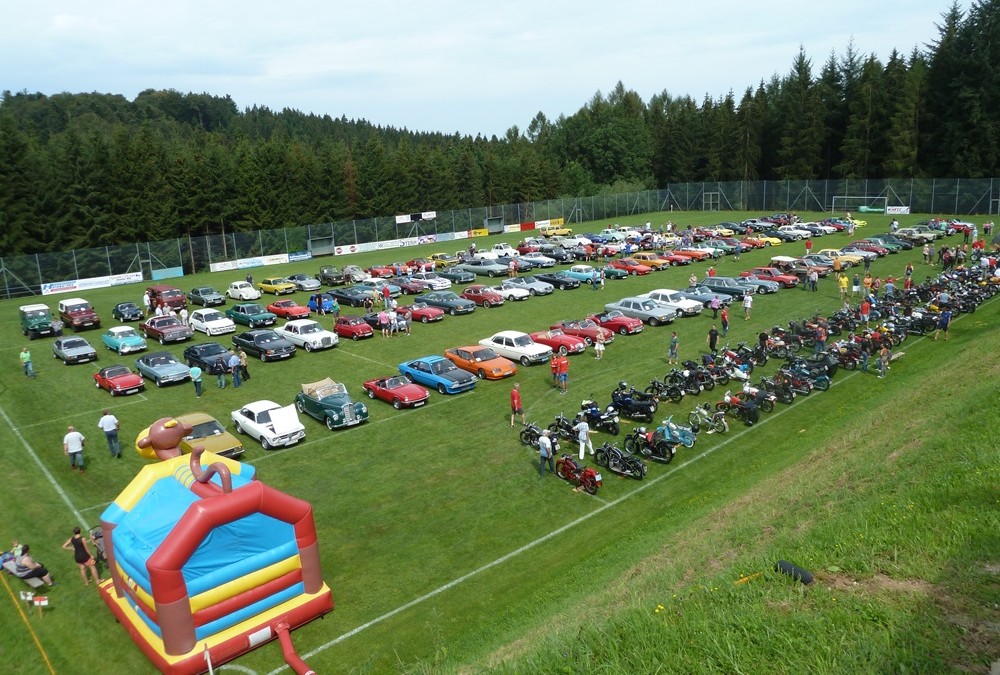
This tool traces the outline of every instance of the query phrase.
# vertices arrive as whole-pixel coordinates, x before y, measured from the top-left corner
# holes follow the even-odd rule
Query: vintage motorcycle
[[[562,454],[556,462],[556,472],[557,476],[584,489],[588,494],[595,495],[602,484],[602,476],[593,468],[581,465],[570,455]]]
[[[676,403],[682,399],[685,393],[680,387],[665,381],[654,378],[650,382],[650,386],[645,389],[645,393],[656,396],[660,399],[668,399]]]
[[[581,410],[591,429],[606,432],[616,436],[620,433],[620,419],[617,411],[613,405],[608,405],[606,409],[602,411],[596,402],[591,399],[581,401]]]
[[[542,433],[542,428],[534,422],[525,424],[519,435],[520,442],[525,446],[538,447],[538,440]]]
[[[671,415],[657,428],[656,432],[664,438],[668,443],[678,445],[683,445],[688,448],[693,447],[697,439],[697,434],[693,429],[681,426],[673,422]]]
[[[595,461],[599,466],[606,467],[614,473],[640,480],[646,475],[648,468],[641,460],[636,457],[626,454],[616,446],[610,443],[605,443],[595,451]]]
[[[626,451],[647,457],[653,460],[667,464],[671,462],[675,453],[676,444],[671,444],[655,431],[647,431],[645,427],[638,427],[625,437],[623,445]]]
[[[729,431],[729,426],[724,411],[713,411],[711,404],[707,402],[695,407],[693,411],[689,413],[688,420],[691,430],[695,433],[699,433],[702,428],[708,429],[707,433],[723,433]]]
[[[651,422],[658,407],[658,401],[656,396],[637,391],[634,387],[629,387],[627,382],[622,381],[611,394],[612,404],[623,416]]]

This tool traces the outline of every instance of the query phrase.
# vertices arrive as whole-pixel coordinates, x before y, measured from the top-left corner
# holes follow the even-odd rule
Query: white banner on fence
[[[143,276],[141,272],[129,273],[55,282],[41,284],[42,295],[50,295],[58,293],[74,292],[106,287],[123,285],[143,282]]]
[[[422,212],[421,217],[424,220],[431,220],[436,219],[436,211],[428,211],[426,212]]]
[[[299,252],[288,253],[288,262],[294,262],[308,260],[312,259],[312,253],[309,251],[299,251]]]
[[[910,215],[910,206],[886,206],[886,215]]]
[[[211,263],[209,267],[211,272],[229,271],[238,269],[238,261],[232,260],[234,261],[226,261]]]
[[[403,215],[399,215],[395,216],[395,220],[396,224],[407,224],[412,222],[411,214],[405,214]]]
[[[514,224],[512,225],[505,225],[503,229],[503,233],[513,233],[521,231],[521,224]]]

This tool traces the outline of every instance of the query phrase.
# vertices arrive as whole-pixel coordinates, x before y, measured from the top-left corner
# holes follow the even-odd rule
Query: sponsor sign
[[[484,237],[489,235],[489,231],[483,227],[478,229],[469,230],[468,235],[470,237]]]
[[[424,220],[431,220],[436,219],[436,211],[421,212],[421,218]]]
[[[223,262],[211,263],[210,266],[210,271],[214,272],[225,271],[229,271],[237,269],[238,261],[221,261]]]
[[[505,225],[503,229],[503,233],[510,233],[519,232],[527,228],[523,228],[523,224],[514,224],[512,225]]]
[[[288,253],[288,262],[295,262],[308,260],[312,259],[312,253],[309,251],[297,251],[299,252]]]
[[[151,272],[151,279],[155,281],[171,278],[180,277],[184,276],[183,267],[178,266],[176,267],[158,269],[153,269]]]
[[[387,240],[385,241],[375,242],[375,250],[384,250],[398,248],[401,246],[400,240]]]
[[[552,219],[548,222],[552,226],[560,226],[564,225],[564,218],[560,217],[561,218]]]
[[[270,265],[285,264],[289,262],[288,254],[276,254],[263,257],[263,265]]]
[[[549,220],[540,220],[533,223],[534,228],[539,229],[547,227],[553,223]]]
[[[407,224],[412,222],[411,214],[406,214],[404,215],[399,215],[395,216],[395,221],[397,225],[402,224]]]
[[[434,243],[439,240],[439,236],[435,234],[429,234],[427,235],[422,235],[417,238],[419,244],[423,244]]]
[[[910,206],[888,206],[886,209],[886,214],[893,215],[910,215]]]
[[[453,233],[453,239],[466,239],[471,235],[466,231],[457,231]]]
[[[142,272],[129,273],[55,282],[41,284],[42,295],[49,295],[60,293],[83,291],[94,289],[143,282]]]
[[[449,232],[444,232],[436,234],[434,241],[439,242],[444,242],[453,240],[457,238],[457,233]],[[464,236],[464,232],[461,234]]]

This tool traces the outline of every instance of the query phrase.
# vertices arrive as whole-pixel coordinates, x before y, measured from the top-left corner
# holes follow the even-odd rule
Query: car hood
[[[271,426],[275,434],[282,435],[293,433],[303,428],[303,426],[299,420],[294,405],[291,404],[281,408],[270,410]]]

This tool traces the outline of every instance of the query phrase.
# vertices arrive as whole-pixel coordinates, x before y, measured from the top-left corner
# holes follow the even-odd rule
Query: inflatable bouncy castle
[[[163,418],[152,425],[144,443],[153,448],[162,461],[145,467],[101,516],[101,526],[111,578],[100,585],[102,598],[136,643],[160,671],[177,675],[201,673],[279,637],[286,660],[298,674],[312,672],[295,654],[288,631],[333,610],[332,593],[323,581],[311,505],[257,481],[253,467],[196,449],[188,458],[179,454],[179,440],[191,430],[175,419]]]

